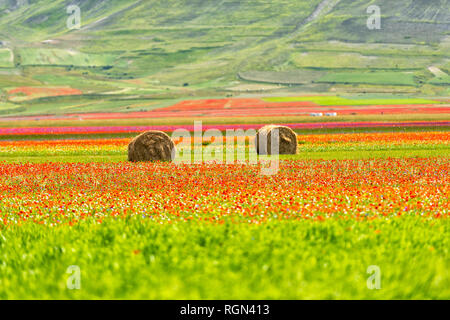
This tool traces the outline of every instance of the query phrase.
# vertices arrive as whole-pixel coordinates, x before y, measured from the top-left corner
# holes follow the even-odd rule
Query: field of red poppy
[[[0,140],[0,298],[58,298],[247,299],[314,299],[391,298],[448,299],[450,295],[449,254],[450,132],[441,130],[424,132],[307,134],[298,136],[299,152],[297,156],[282,156],[276,175],[261,175],[261,164],[223,164],[207,162],[201,164],[145,163],[126,163],[126,148],[131,138],[98,139],[86,135],[86,139],[18,140],[9,134]]]

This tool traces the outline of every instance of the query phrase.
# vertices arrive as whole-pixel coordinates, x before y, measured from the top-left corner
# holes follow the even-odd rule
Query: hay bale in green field
[[[173,142],[169,136],[165,132],[152,130],[141,134],[133,139],[128,146],[128,161],[134,162],[151,161],[172,161],[172,156],[175,151],[175,146]]]
[[[276,143],[279,147],[278,154],[296,154],[298,147],[297,138],[297,134],[291,129],[289,127],[276,125],[268,125],[259,129],[256,135],[255,140],[256,150],[259,155],[268,155],[272,154],[272,135],[275,134],[275,130],[279,131],[278,132],[278,137],[274,137]]]

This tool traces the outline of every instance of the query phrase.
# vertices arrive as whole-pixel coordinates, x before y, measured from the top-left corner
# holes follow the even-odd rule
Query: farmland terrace
[[[426,0],[377,1],[381,14],[381,29],[371,30],[367,27],[369,1],[360,0],[322,1],[318,0],[232,1],[171,0],[167,1],[105,1],[83,0],[77,1],[81,14],[80,29],[67,29],[67,2],[62,0],[16,1],[0,1],[0,116],[32,115],[62,113],[149,111],[156,108],[166,107],[191,98],[258,97],[262,96],[327,93],[340,94],[371,94],[379,97],[406,96],[447,97],[449,93],[450,4],[448,0]]]

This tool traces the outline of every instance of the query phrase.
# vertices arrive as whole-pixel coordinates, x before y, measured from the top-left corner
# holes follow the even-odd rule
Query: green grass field
[[[439,77],[431,79],[429,82],[430,83],[438,85],[444,85],[442,86],[449,85],[450,83],[450,76],[446,75],[448,76]]]
[[[12,52],[8,49],[0,49],[0,68],[10,68],[14,66],[14,57]]]
[[[256,117],[201,117],[202,125],[229,124],[247,124],[294,123],[311,123],[334,122],[391,122],[414,121],[450,121],[450,114],[444,113],[439,114],[395,114],[373,115],[340,115],[333,117],[290,116]],[[70,119],[64,120],[29,120],[7,121],[0,121],[0,127],[6,128],[11,127],[66,127],[77,126],[81,127],[88,126],[141,126],[164,125],[192,125],[199,118],[189,117],[181,118],[156,118],[134,119],[115,119],[93,120],[82,120],[84,121]],[[421,130],[420,127],[394,127],[392,128],[386,128],[386,130]],[[317,102],[326,101],[332,101],[339,102],[333,97],[322,97]],[[291,97],[273,98],[274,99],[292,99]],[[357,128],[342,129],[343,130],[360,130]],[[343,103],[350,102],[346,100],[339,100]],[[4,107],[9,109],[11,104]],[[300,99],[296,97],[292,97],[295,100]],[[381,128],[376,128],[376,130],[384,130]],[[332,129],[323,129],[327,131]],[[367,128],[363,130],[371,130]]]
[[[265,101],[272,102],[285,102],[306,101],[310,101],[322,106],[359,106],[382,105],[398,104],[402,105],[415,104],[439,104],[439,101],[429,99],[411,98],[381,98],[348,98],[336,96],[313,96],[311,97],[276,97],[264,98]]]
[[[163,224],[153,223],[137,217],[124,220],[107,219],[100,225],[87,221],[72,227],[49,227],[34,225],[0,228],[1,268],[0,299],[233,299],[450,299],[449,257],[448,253],[450,225],[449,219],[433,220],[418,218],[394,218],[383,220],[359,222],[352,220],[332,220],[320,222],[271,222],[257,226],[237,224],[214,225],[197,223]],[[372,265],[380,266],[381,274],[381,290],[371,290],[367,288],[368,268]],[[80,266],[81,290],[68,290],[66,284],[71,274],[66,272],[70,265]]]
[[[379,145],[369,146],[362,144],[349,145],[349,146],[336,144],[336,146],[325,145],[323,146],[311,146],[300,141],[299,152],[297,155],[280,155],[280,159],[291,160],[322,159],[321,160],[386,158],[421,157],[450,157],[450,146],[447,144],[435,144],[427,146],[422,146],[414,144],[407,144],[399,146],[381,146]],[[0,161],[26,163],[39,163],[48,162],[50,158],[52,162],[120,162],[127,161],[127,147],[120,148],[122,149],[106,150],[97,149],[65,150],[58,149],[30,150],[21,150],[5,151],[0,148]],[[203,157],[205,161],[215,159],[213,154],[209,155],[205,154]],[[223,161],[226,161],[225,155],[226,149],[224,148],[224,156]],[[248,158],[248,152],[245,152],[245,157]]]

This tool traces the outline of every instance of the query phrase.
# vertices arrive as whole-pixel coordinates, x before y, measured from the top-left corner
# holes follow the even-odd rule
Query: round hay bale
[[[175,154],[175,146],[173,142],[169,136],[165,133],[161,131],[155,131],[151,130],[143,133],[133,139],[128,146],[128,160],[132,162],[149,161],[172,161],[172,154]]]
[[[263,155],[271,155],[271,148],[272,134],[274,129],[278,129],[279,138],[278,140],[279,150],[279,154],[296,154],[298,149],[297,134],[293,130],[288,127],[284,126],[272,125],[268,125],[259,129],[256,135],[255,140],[256,149],[258,154]],[[262,141],[263,146],[260,146],[260,141]]]

